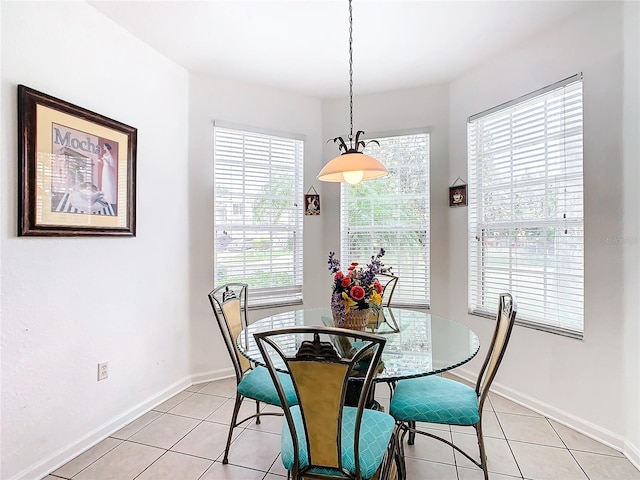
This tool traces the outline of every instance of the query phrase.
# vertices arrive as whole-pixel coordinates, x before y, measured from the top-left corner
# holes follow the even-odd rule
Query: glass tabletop
[[[477,354],[480,345],[478,337],[471,329],[459,323],[421,311],[394,307],[384,308],[377,322],[369,324],[365,331],[385,336],[387,340],[382,355],[384,370],[376,377],[376,381],[392,382],[402,379],[427,375],[446,371],[468,362]],[[297,326],[334,326],[330,308],[301,309],[277,314],[257,321],[241,332],[237,339],[237,346],[241,353],[251,360],[259,364],[264,364],[253,335],[257,332]],[[295,353],[302,340],[291,337],[289,341],[278,346],[289,353]]]

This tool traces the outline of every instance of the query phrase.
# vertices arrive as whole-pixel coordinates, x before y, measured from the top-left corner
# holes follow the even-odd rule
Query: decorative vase
[[[344,319],[341,323],[341,319],[336,312],[332,310],[334,323],[337,327],[360,331],[364,331],[368,323],[369,319],[370,309],[351,309],[350,311],[344,314]]]

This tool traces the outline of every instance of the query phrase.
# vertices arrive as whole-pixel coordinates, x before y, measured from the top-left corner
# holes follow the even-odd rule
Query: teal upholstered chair
[[[282,415],[282,412],[260,412],[260,402],[281,407],[281,401],[276,390],[269,373],[265,367],[256,367],[247,359],[239,353],[235,342],[238,335],[247,325],[247,299],[248,285],[241,283],[231,283],[219,287],[210,292],[208,296],[216,319],[233,365],[237,384],[236,397],[223,460],[224,464],[228,463],[228,454],[234,428],[239,425],[254,418],[260,423],[260,415]],[[256,401],[256,413],[238,421],[239,411],[245,397]],[[290,378],[283,373],[281,381],[287,402],[296,403],[297,399]]]
[[[277,369],[286,370],[293,382],[299,401],[298,405],[284,405],[285,420],[281,437],[281,459],[291,478],[296,480],[304,478],[385,479],[395,472],[396,426],[393,417],[386,413],[366,408],[368,397],[386,340],[380,336],[333,327],[294,327],[253,334],[282,400],[286,393]],[[347,386],[350,381],[362,381],[363,385],[359,394],[357,406],[345,406]],[[297,349],[283,351],[295,339],[306,338]],[[352,346],[344,357],[337,351],[343,351],[345,338]]]
[[[429,376],[398,381],[390,405],[390,413],[399,423],[402,433],[398,448],[403,449],[402,441],[407,432],[409,433],[409,444],[412,444],[416,433],[429,436],[448,444],[461,453],[483,470],[485,480],[489,479],[486,455],[482,431],[482,410],[492,382],[504,355],[516,317],[517,307],[515,299],[509,294],[500,294],[496,326],[491,343],[474,388],[453,380],[437,376]],[[469,426],[473,426],[476,432],[479,449],[479,462],[450,441],[426,431],[421,431],[416,428],[416,422]],[[401,465],[401,478],[404,478],[404,469]]]

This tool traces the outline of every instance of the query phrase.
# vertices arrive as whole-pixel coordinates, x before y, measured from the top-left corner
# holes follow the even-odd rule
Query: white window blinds
[[[468,125],[468,148],[470,184],[469,201],[469,312],[494,316],[500,292],[511,292],[518,300],[518,322],[532,327],[576,337],[582,337],[584,310],[583,152],[582,75],[577,75],[522,98],[470,118]]]
[[[389,176],[355,185],[341,184],[341,264],[347,267],[352,261],[365,265],[383,247],[386,253],[382,260],[385,266],[391,266],[394,274],[400,277],[393,298],[393,305],[428,306],[430,301],[429,282],[430,241],[429,230],[429,133],[423,132],[412,134],[376,137],[381,146],[367,145],[367,153],[381,161],[389,171]]]
[[[243,282],[249,285],[249,306],[278,306],[302,302],[303,255],[302,242],[303,209],[297,203],[302,197],[303,153],[305,143],[300,139],[248,131],[238,128],[230,128],[216,122],[214,129],[214,191],[215,213],[214,282],[216,286],[231,282]]]

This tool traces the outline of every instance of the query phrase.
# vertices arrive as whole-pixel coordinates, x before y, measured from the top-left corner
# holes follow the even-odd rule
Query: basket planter
[[[364,331],[369,321],[370,309],[350,309],[350,311],[344,314],[344,320],[340,318],[336,311],[332,310],[334,323],[337,327],[360,331]]]

